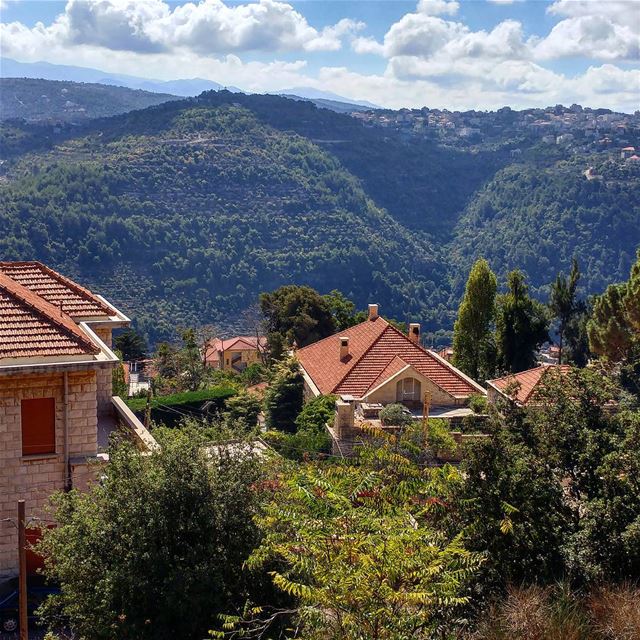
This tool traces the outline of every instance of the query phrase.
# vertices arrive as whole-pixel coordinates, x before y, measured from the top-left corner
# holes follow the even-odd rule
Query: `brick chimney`
[[[375,320],[378,316],[378,304],[369,304],[368,306],[369,316],[369,320]]]
[[[416,344],[420,344],[420,323],[409,323],[409,338],[412,342]]]
[[[345,336],[339,337],[340,343],[340,360],[344,360],[350,355],[349,350],[349,337]]]

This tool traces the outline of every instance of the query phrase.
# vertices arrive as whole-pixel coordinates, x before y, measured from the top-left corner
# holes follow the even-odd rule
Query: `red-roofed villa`
[[[336,423],[331,435],[338,441],[353,428],[356,415],[374,417],[385,404],[402,403],[417,419],[422,417],[425,393],[429,393],[430,407],[429,415],[456,421],[473,412],[466,406],[471,396],[486,393],[483,388],[435,352],[425,349],[420,343],[420,325],[416,323],[409,324],[409,336],[402,333],[378,314],[378,305],[371,304],[369,308],[369,317],[364,322],[296,351],[305,382],[305,394],[307,398],[330,394],[338,395]]]
[[[267,343],[266,338],[262,336],[238,336],[226,339],[216,338],[209,342],[205,348],[206,352],[205,356],[207,364],[213,368],[240,373],[250,365],[261,362],[261,354],[265,351]]]

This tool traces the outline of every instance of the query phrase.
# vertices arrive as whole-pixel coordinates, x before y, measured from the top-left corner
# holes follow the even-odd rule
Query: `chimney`
[[[345,360],[349,355],[349,337],[343,336],[339,338],[340,342],[340,360]]]
[[[375,320],[378,316],[378,304],[370,304],[368,305],[369,315],[369,320]]]
[[[409,338],[412,342],[416,344],[420,344],[420,323],[409,323]]]

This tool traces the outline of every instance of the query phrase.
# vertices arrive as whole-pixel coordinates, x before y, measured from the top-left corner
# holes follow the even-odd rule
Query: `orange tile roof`
[[[85,288],[37,261],[29,261],[27,262],[0,262],[0,272],[5,274],[15,281],[27,288],[45,300],[58,307],[62,306],[63,311],[69,316],[75,318],[85,317],[90,318],[109,316],[113,316],[115,311]]]
[[[65,312],[0,271],[0,359],[9,358],[49,357],[53,356],[90,355],[97,354],[99,349]]]
[[[409,364],[443,390],[454,396],[467,396],[484,391],[481,387],[471,381],[453,366],[432,352],[415,343],[379,316],[298,350],[296,354],[301,365],[322,394],[334,393],[361,397]],[[349,338],[349,357],[340,360],[340,340],[343,336]]]
[[[520,404],[525,405],[531,400],[536,388],[540,383],[545,373],[550,370],[555,370],[564,373],[570,370],[570,365],[559,365],[544,364],[528,370],[496,379],[487,381],[491,385]]]

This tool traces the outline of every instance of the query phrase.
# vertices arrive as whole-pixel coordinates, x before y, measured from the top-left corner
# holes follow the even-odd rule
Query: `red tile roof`
[[[570,370],[570,366],[566,365],[558,365],[544,364],[537,367],[525,371],[488,381],[488,384],[494,387],[504,394],[509,396],[519,404],[524,405],[530,401],[536,389],[540,383],[545,373],[551,370],[558,371],[565,373]]]
[[[237,336],[226,339],[215,338],[210,344],[214,352],[226,351],[231,349],[240,351],[245,350],[255,351],[258,347],[258,338],[255,336]],[[259,340],[260,348],[266,348],[266,338],[261,336]]]
[[[297,351],[297,356],[301,365],[322,394],[334,393],[361,397],[409,364],[443,390],[454,396],[467,396],[484,391],[482,388],[436,354],[415,343],[381,317],[377,317],[335,334]],[[349,337],[349,356],[340,360],[340,337]]]
[[[66,313],[8,276],[0,271],[0,359],[9,358],[49,357],[53,356],[90,355],[97,354],[99,349]]]
[[[0,272],[5,274],[15,281],[27,288],[45,300],[58,307],[62,306],[63,311],[69,316],[75,318],[92,318],[114,315],[114,310],[85,288],[37,261],[29,261],[27,262],[0,262]]]

